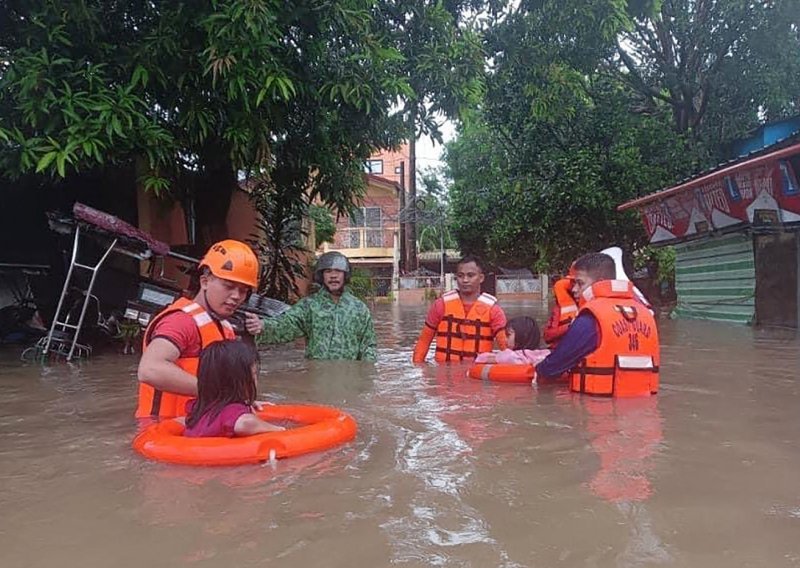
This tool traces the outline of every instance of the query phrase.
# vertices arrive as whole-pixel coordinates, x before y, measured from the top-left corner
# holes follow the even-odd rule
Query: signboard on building
[[[726,168],[716,176],[712,174],[699,178],[696,183],[689,182],[671,190],[665,190],[663,198],[656,194],[647,197],[644,204],[631,203],[639,209],[651,243],[656,243],[687,239],[710,231],[755,224],[783,224],[800,222],[800,190],[797,173],[792,165],[800,163],[796,155],[785,159],[777,159],[765,161],[751,167],[744,163],[742,169]]]

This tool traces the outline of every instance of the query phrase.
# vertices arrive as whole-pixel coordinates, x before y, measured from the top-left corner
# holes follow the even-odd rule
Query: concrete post
[[[399,230],[395,229],[393,232],[393,268],[392,285],[393,299],[394,303],[399,301],[400,280],[399,260],[400,262],[400,245]]]
[[[549,301],[549,276],[546,274],[540,274],[541,288],[541,301],[543,306],[547,308]]]

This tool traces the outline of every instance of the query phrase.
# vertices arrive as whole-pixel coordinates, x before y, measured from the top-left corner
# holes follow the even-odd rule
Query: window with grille
[[[359,230],[351,230],[350,235],[350,248],[359,248],[361,245],[361,232],[365,234],[365,242],[363,246],[370,247],[380,247],[384,246],[383,241],[382,218],[382,210],[378,207],[363,207],[355,209],[350,219],[350,226],[354,229],[363,229],[363,231]]]

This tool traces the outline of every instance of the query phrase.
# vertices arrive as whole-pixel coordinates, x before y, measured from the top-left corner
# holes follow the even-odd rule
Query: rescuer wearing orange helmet
[[[200,272],[198,291],[193,299],[180,298],[153,318],[144,333],[142,357],[138,366],[139,398],[136,417],[169,418],[186,415],[185,403],[197,395],[197,368],[201,351],[215,341],[235,338],[235,333],[228,320],[257,286],[259,265],[256,255],[247,244],[234,240],[223,240],[211,246],[198,265]],[[250,333],[259,333],[263,327],[261,321],[255,314],[247,314],[245,325]]]

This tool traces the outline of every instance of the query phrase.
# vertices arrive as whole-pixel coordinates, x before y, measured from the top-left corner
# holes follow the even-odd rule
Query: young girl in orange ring
[[[227,437],[244,436],[285,429],[260,419],[253,412],[256,403],[259,360],[255,347],[238,340],[224,340],[213,343],[203,350],[200,357],[198,372],[198,397],[187,404],[186,428],[184,435],[190,437]]]
[[[479,354],[475,360],[475,364],[488,363],[511,364],[538,364],[551,352],[546,349],[539,349],[540,339],[540,332],[535,320],[526,316],[509,319],[506,328],[507,342],[508,348],[503,351]]]

